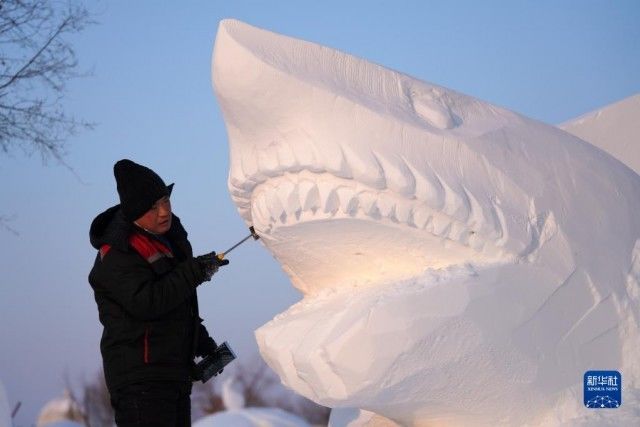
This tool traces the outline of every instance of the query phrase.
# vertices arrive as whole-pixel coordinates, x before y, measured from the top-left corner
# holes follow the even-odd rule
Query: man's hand
[[[195,257],[200,266],[205,276],[205,281],[210,281],[213,275],[217,272],[219,267],[229,264],[229,260],[225,259],[220,259],[216,256],[216,252],[214,250],[213,252]]]
[[[214,352],[207,355],[201,360],[193,366],[192,379],[201,381],[204,383],[214,376],[218,375],[223,372],[224,367],[235,359],[236,355],[226,342],[225,342],[218,346]]]

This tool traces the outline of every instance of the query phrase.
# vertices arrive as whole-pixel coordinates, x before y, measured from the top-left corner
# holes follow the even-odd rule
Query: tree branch
[[[82,129],[91,129],[93,125],[66,115],[60,106],[65,92],[65,83],[70,79],[81,75],[76,71],[77,63],[73,46],[65,40],[62,35],[79,31],[91,22],[86,8],[67,3],[66,11],[56,12],[52,2],[45,0],[0,0],[0,101],[0,150],[7,153],[19,146],[26,155],[38,150],[45,160],[50,156],[62,161],[64,139]]]

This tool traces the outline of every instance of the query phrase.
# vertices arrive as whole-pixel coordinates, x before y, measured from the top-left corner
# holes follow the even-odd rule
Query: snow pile
[[[260,234],[261,240],[306,297],[256,332],[262,356],[288,386],[318,403],[332,407],[360,408],[403,425],[578,425],[593,412],[582,405],[582,378],[587,369],[621,370],[625,389],[623,410],[597,413],[601,425],[622,425],[640,415],[636,391],[640,386],[640,283],[640,177],[606,153],[561,130],[436,85],[430,84],[329,48],[264,31],[236,21],[220,23],[213,58],[213,84],[224,115],[230,143],[229,190],[242,218]]]
[[[245,399],[240,386],[232,377],[227,377],[222,386],[222,397],[224,406],[226,411],[216,413],[202,418],[192,425],[195,427],[309,427],[308,423],[299,417],[278,408],[254,407],[244,408]]]
[[[586,114],[580,117],[560,125],[560,128],[606,151],[624,163],[638,173],[640,173],[640,143],[639,139],[640,131],[640,93],[598,110]]]
[[[193,427],[309,427],[308,423],[299,417],[277,408],[261,408],[254,407],[220,412],[200,419],[193,424]]]

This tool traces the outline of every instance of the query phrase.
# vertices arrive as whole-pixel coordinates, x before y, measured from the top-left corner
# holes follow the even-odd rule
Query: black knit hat
[[[114,175],[116,180],[119,197],[122,210],[126,219],[133,222],[142,216],[153,206],[156,201],[165,196],[170,196],[174,184],[166,186],[163,180],[152,170],[127,159],[123,159],[114,164]]]

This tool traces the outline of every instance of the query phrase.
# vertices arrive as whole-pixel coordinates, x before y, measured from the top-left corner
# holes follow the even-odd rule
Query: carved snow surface
[[[640,122],[638,118],[640,114],[640,93],[627,98],[559,125],[560,128],[604,150],[624,163],[636,172],[640,174],[640,144],[638,136],[640,132]]]
[[[213,83],[227,125],[230,147],[229,190],[242,218],[259,233],[263,242],[305,298],[256,332],[261,354],[287,385],[319,403],[333,407],[360,408],[401,425],[578,425],[586,410],[581,403],[583,374],[592,368],[621,370],[625,384],[635,390],[639,387],[638,326],[639,314],[636,241],[640,236],[640,177],[607,154],[563,131],[472,98],[319,45],[261,30],[231,19],[220,23],[213,58]],[[624,425],[628,410],[603,415],[603,424]],[[636,394],[629,392],[624,404],[637,407]]]

